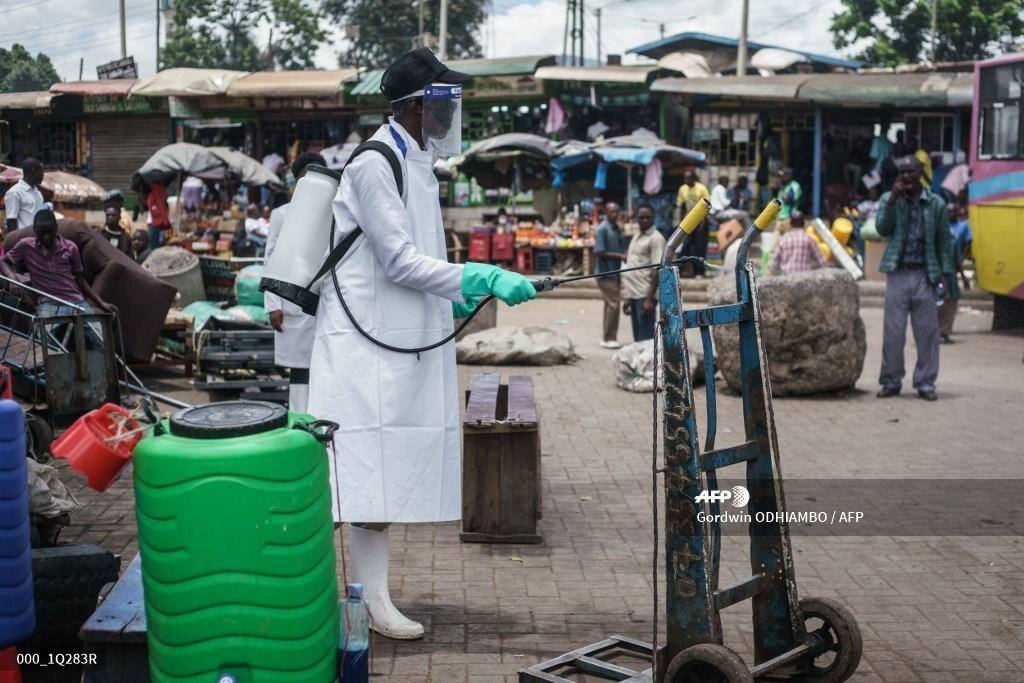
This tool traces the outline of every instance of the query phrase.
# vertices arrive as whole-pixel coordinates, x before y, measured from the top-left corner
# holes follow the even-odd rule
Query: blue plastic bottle
[[[344,683],[368,683],[369,675],[369,617],[366,605],[363,599],[363,585],[358,583],[348,584],[348,597],[339,602],[340,630],[338,655],[339,682]]]

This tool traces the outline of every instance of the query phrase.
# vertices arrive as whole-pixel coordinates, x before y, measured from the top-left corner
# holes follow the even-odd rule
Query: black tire
[[[678,653],[671,661],[663,679],[663,683],[753,683],[753,678],[746,663],[732,650],[722,645],[707,643],[692,646]]]
[[[808,633],[819,641],[825,650],[806,663],[809,668],[805,680],[809,683],[837,683],[845,681],[855,673],[861,659],[863,646],[861,633],[855,619],[850,611],[837,601],[826,598],[804,598],[799,604]]]

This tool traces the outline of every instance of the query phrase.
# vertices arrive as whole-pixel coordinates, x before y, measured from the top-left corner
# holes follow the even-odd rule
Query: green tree
[[[161,52],[161,68],[178,67],[222,68],[243,70],[311,68],[318,48],[327,36],[319,9],[301,0],[176,0],[174,29]],[[257,33],[260,28],[268,28],[270,37],[267,45],[262,51],[257,42]]]
[[[864,45],[857,57],[878,65],[890,66],[927,61],[930,48],[931,0],[842,0],[843,9],[833,16],[831,26],[834,44],[838,48]],[[981,59],[1010,50],[1024,32],[1021,14],[1024,4],[1021,0],[935,0],[937,4],[936,60],[940,62]]]
[[[0,47],[0,92],[13,92],[46,90],[60,79],[47,55],[40,53],[34,57],[20,44],[14,43],[9,51]]]
[[[353,39],[346,50],[338,54],[340,65],[377,68],[385,67],[410,48],[419,31],[419,7],[415,0],[323,0],[323,12],[337,24],[346,26]],[[451,58],[469,58],[482,56],[481,48],[477,37],[479,29],[485,18],[485,0],[448,0],[448,53]],[[424,0],[424,31],[439,35],[439,0]]]

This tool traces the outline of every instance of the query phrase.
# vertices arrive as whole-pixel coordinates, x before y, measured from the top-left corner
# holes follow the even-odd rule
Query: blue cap
[[[362,599],[364,589],[362,583],[350,583],[346,586],[348,587],[348,598]]]

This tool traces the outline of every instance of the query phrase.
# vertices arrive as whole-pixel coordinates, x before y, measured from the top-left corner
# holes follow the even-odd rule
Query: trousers
[[[648,313],[643,310],[644,299],[631,299],[630,308],[633,337],[635,342],[643,341],[653,339],[655,334],[656,320],[657,313],[656,309]]]
[[[909,316],[917,353],[917,359],[913,374],[913,387],[918,390],[934,390],[939,370],[939,329],[938,308],[935,302],[935,290],[928,280],[926,271],[922,269],[900,269],[887,274],[884,309],[884,323],[882,361],[879,381],[882,386],[899,389],[905,374],[904,356],[907,322]]]
[[[597,283],[602,295],[604,303],[603,314],[603,341],[617,341],[617,336],[619,325],[619,314],[621,302],[620,290],[622,285],[619,280],[610,278],[598,278]]]

